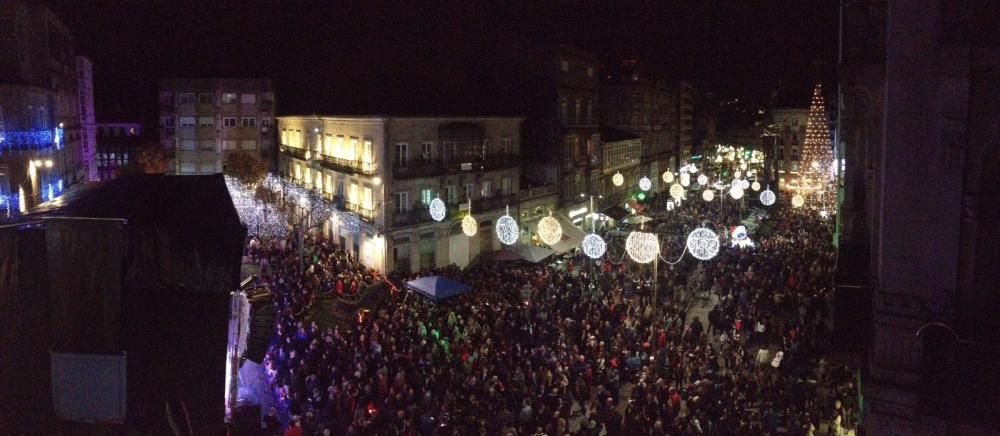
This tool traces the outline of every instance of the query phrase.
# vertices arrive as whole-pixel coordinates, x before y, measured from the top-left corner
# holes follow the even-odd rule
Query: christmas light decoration
[[[741,225],[735,227],[731,233],[732,247],[746,248],[755,246],[754,242],[749,238],[747,230],[745,226]]]
[[[626,240],[626,252],[636,263],[648,263],[653,261],[660,253],[659,244],[656,234],[638,231],[631,231]]]
[[[662,179],[665,183],[669,183],[667,184],[673,183],[674,179],[674,175],[671,171],[667,171],[662,174]]]
[[[539,222],[537,228],[537,232],[541,240],[548,245],[553,245],[561,241],[563,234],[563,230],[558,220],[553,217],[550,215],[542,218]]]
[[[439,198],[434,198],[429,205],[429,211],[431,216],[434,220],[439,222],[443,220],[446,215],[446,206],[444,202]]]
[[[679,184],[674,183],[671,187],[669,191],[670,195],[675,199],[679,199],[683,197],[685,192],[684,188]]]
[[[761,187],[760,183],[756,181],[754,181],[751,185],[752,190],[757,191],[759,191]]]
[[[476,235],[478,231],[478,224],[476,220],[472,217],[471,213],[463,218],[461,225],[462,230],[465,235],[471,237]]]
[[[499,240],[506,245],[513,245],[516,241],[519,235],[519,228],[517,222],[509,214],[509,206],[506,213],[497,220],[495,229]]]
[[[584,254],[593,259],[597,259],[604,255],[606,248],[606,243],[599,235],[592,233],[585,236],[582,242],[582,247]]]
[[[345,212],[339,212],[337,215],[337,219],[340,225],[340,228],[342,232],[350,234],[356,234],[360,232],[360,220],[356,214]]]
[[[247,227],[249,233],[264,239],[277,239],[284,238],[288,231],[288,214],[272,203],[264,202],[257,198],[253,189],[231,177],[225,176],[225,182],[234,206],[242,223]]]
[[[709,181],[708,177],[704,174],[700,174],[697,178],[697,181],[700,186],[705,186],[707,185]]]
[[[712,230],[705,228],[698,228],[691,232],[687,239],[686,245],[687,251],[691,253],[694,257],[700,260],[707,260],[711,259],[717,255],[720,247],[720,242],[718,237]]]
[[[612,180],[613,184],[617,187],[623,186],[624,182],[624,176],[619,172],[617,172],[613,175]]]
[[[745,191],[746,190],[750,188],[750,183],[748,180],[744,179],[742,181],[741,179],[740,185],[741,189]]]
[[[792,203],[793,207],[800,208],[805,204],[805,200],[802,195],[801,195],[797,193],[792,198]]]
[[[681,186],[686,187],[690,185],[690,174],[686,172],[682,172],[680,178]]]
[[[759,198],[761,203],[766,206],[770,206],[774,204],[776,197],[773,191],[768,188],[761,192]]]
[[[713,193],[715,192],[710,189],[705,189],[702,195],[703,199],[707,202],[711,202],[714,198],[715,194]]]
[[[744,191],[741,185],[736,185],[731,187],[729,193],[732,198],[737,200],[743,197],[744,193]]]
[[[638,184],[639,188],[643,191],[648,191],[652,188],[651,181],[648,177],[643,176],[639,181]]]
[[[799,187],[803,189],[803,201],[809,208],[817,211],[824,210],[835,212],[836,194],[833,151],[825,108],[825,104],[821,84],[817,84],[814,89],[806,126],[806,133],[802,148],[801,161],[810,163],[802,166],[799,176]]]

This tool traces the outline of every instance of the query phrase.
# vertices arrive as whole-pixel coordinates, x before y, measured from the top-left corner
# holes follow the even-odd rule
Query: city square
[[[978,1],[819,0],[812,2],[489,3],[206,2],[0,1],[0,435],[54,434],[515,436],[706,435],[1000,435],[1000,304],[995,183],[1000,67],[995,8]]]

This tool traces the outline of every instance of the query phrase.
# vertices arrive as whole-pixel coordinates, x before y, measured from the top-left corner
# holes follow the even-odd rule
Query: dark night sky
[[[700,89],[759,102],[780,82],[797,89],[808,89],[810,82],[833,79],[837,45],[837,0],[721,0],[631,2],[480,2],[463,1],[427,3],[393,2],[267,1],[49,0],[53,8],[74,34],[79,51],[94,61],[98,121],[117,119],[155,120],[157,79],[167,77],[228,76],[273,78],[278,92],[279,113],[358,113],[388,111],[397,103],[407,109],[441,113],[475,104],[481,113],[506,112],[500,98],[517,94],[504,79],[506,64],[492,55],[499,40],[513,34],[530,40],[566,42],[597,54],[607,61],[637,55],[650,71],[673,78],[692,80]]]

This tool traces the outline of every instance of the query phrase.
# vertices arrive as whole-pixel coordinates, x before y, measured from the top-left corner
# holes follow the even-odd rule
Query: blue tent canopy
[[[471,291],[471,287],[463,283],[458,282],[442,276],[430,276],[428,277],[423,277],[407,282],[406,287],[430,299],[435,302]]]

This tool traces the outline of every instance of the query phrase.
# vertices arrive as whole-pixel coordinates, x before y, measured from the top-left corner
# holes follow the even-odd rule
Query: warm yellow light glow
[[[612,178],[612,181],[615,186],[618,187],[622,186],[624,183],[624,176],[619,172],[615,174],[614,174]]]
[[[669,171],[665,171],[662,176],[662,180],[666,183],[673,183],[674,179],[674,174]]]
[[[478,224],[476,220],[469,214],[464,217],[461,223],[462,230],[464,234],[470,237],[475,236],[478,230]]]
[[[46,168],[52,168],[53,164],[53,161],[51,160],[46,160],[44,163]]]
[[[707,202],[711,202],[714,198],[714,193],[711,189],[707,189],[705,190],[704,190],[702,195],[703,199]]]

